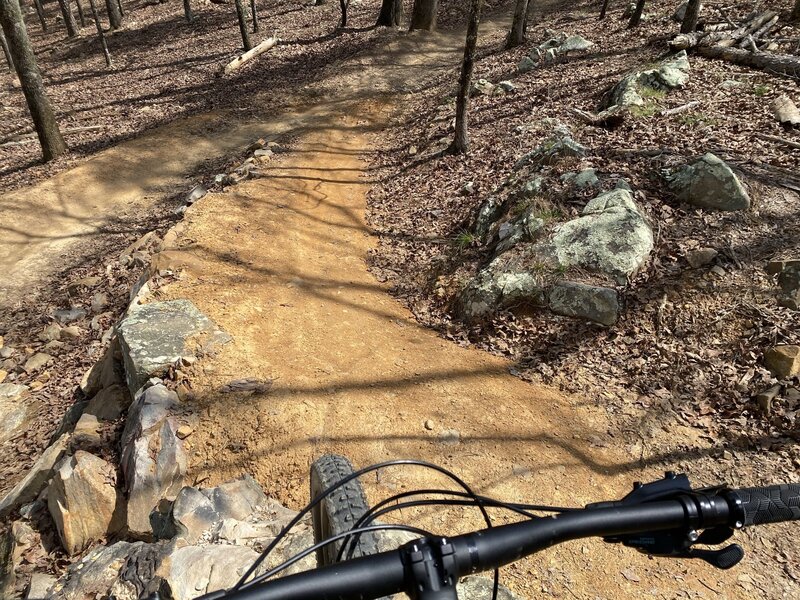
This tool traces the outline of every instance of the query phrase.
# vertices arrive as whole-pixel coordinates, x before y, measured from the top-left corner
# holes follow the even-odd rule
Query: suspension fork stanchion
[[[401,548],[401,557],[404,567],[407,586],[407,592],[412,600],[458,600],[456,585],[458,581],[458,571],[454,546],[445,538],[437,537],[419,539],[407,544]]]

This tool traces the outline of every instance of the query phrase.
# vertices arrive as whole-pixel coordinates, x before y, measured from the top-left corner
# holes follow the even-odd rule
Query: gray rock
[[[728,211],[747,210],[750,206],[750,198],[737,177],[726,163],[711,153],[707,153],[699,160],[683,167],[669,177],[670,185],[680,200],[701,208]]]
[[[79,449],[73,456],[65,458],[56,469],[51,483],[48,489],[48,508],[56,526],[59,537],[68,555],[78,554],[93,542],[120,528],[119,515],[117,509],[119,501],[116,486],[116,472],[114,467],[102,459]]]
[[[492,95],[495,90],[495,85],[485,79],[480,79],[473,83],[471,91],[471,95]]]
[[[127,410],[131,403],[131,398],[127,388],[120,384],[115,383],[99,391],[89,402],[85,411],[103,421],[113,421],[119,418],[125,410]]]
[[[38,337],[40,341],[45,342],[53,341],[59,339],[61,335],[61,326],[57,323],[51,323],[40,333]]]
[[[163,578],[171,593],[171,597],[177,600],[187,600],[210,592],[232,587],[260,555],[251,548],[225,545],[204,547],[190,546],[178,548],[163,560],[158,570],[159,576]]]
[[[615,105],[619,106],[644,105],[646,100],[641,95],[646,90],[664,91],[681,87],[688,81],[689,62],[685,51],[681,51],[673,57],[660,63],[657,67],[631,73],[625,77],[612,89],[607,100],[601,108],[608,108]]]
[[[534,248],[534,255],[545,261],[548,256],[554,265],[562,269],[576,267],[612,277],[618,284],[623,284],[642,267],[652,251],[654,242],[652,230],[639,210],[630,193],[621,189],[616,189],[598,196],[587,204],[583,211],[582,216],[557,226],[551,238]]]
[[[563,53],[574,52],[586,50],[593,46],[594,44],[579,35],[571,35],[564,40],[558,47],[558,52]]]
[[[49,592],[56,582],[56,580],[52,575],[45,573],[33,573],[31,579],[25,598],[27,600],[46,600],[49,596]]]
[[[176,535],[191,544],[197,542],[203,534],[210,530],[221,521],[221,517],[215,509],[214,505],[210,499],[198,489],[190,487],[184,487],[179,492],[172,506],[171,519],[171,527],[162,532],[159,537],[170,538]]]
[[[12,598],[14,594],[16,579],[14,560],[15,539],[10,529],[0,534],[0,597],[7,598]]]
[[[260,486],[251,476],[247,475],[241,479],[235,480],[207,490],[203,492],[212,502],[216,511],[224,518],[231,518],[239,520],[244,520],[267,502],[267,498]]]
[[[529,72],[536,68],[536,62],[529,57],[527,56],[522,58],[517,67],[518,72],[522,74]]]
[[[78,307],[73,307],[69,309],[61,309],[53,311],[53,316],[60,324],[65,324],[82,319],[87,315],[86,310]]]
[[[48,447],[30,469],[24,479],[17,484],[0,502],[0,518],[4,518],[14,510],[24,504],[32,502],[46,486],[56,465],[65,454],[69,441],[69,436],[65,434]]]
[[[532,198],[538,195],[542,192],[544,181],[543,177],[539,176],[535,176],[525,183],[521,190],[521,195],[525,198]]]
[[[118,328],[129,389],[133,395],[150,377],[163,375],[169,367],[182,357],[192,355],[197,351],[189,347],[190,340],[203,334],[206,347],[214,347],[228,342],[232,338],[220,329],[188,300],[174,300],[137,306],[123,319]]]
[[[581,189],[586,189],[592,187],[599,187],[600,183],[594,168],[588,168],[578,172],[570,172],[561,176],[561,180],[571,184],[574,188]]]
[[[23,367],[27,374],[38,371],[42,369],[52,362],[53,356],[46,353],[38,352],[30,357],[25,363]]]
[[[718,251],[712,248],[699,248],[699,249],[686,252],[686,260],[692,268],[699,268],[710,264],[719,255]]]
[[[498,255],[510,249],[520,242],[527,241],[534,241],[543,232],[545,225],[543,220],[535,216],[535,209],[529,208],[519,216],[501,225],[498,232],[500,240],[495,249],[495,255]]]
[[[517,88],[516,85],[510,81],[500,81],[496,87],[506,93],[516,92]]]
[[[184,201],[188,205],[192,204],[206,195],[209,191],[201,184],[196,184],[188,194]],[[258,150],[255,151],[258,152]]]
[[[778,277],[778,284],[783,291],[778,300],[779,305],[794,310],[800,310],[800,261],[790,261],[781,271]]]
[[[14,435],[16,431],[21,428],[26,421],[28,413],[28,405],[25,399],[29,388],[24,385],[5,383],[0,383],[0,414],[2,414],[2,420],[0,420],[0,444]]]
[[[587,149],[572,138],[567,128],[557,126],[551,136],[536,148],[519,159],[514,166],[515,171],[527,166],[538,166],[552,164],[561,158],[570,157],[581,157],[586,154]]]
[[[158,505],[162,498],[175,496],[182,487],[187,467],[187,460],[183,445],[176,435],[176,431],[180,424],[173,416],[179,406],[177,395],[160,384],[145,390],[137,396],[131,406],[121,440],[121,469],[124,477],[128,497],[127,510],[127,521],[130,534],[138,538],[148,539],[152,537],[150,514]]]
[[[484,600],[492,597],[493,585],[493,581],[487,578],[479,576],[469,576],[462,579],[457,586],[458,592],[458,596],[460,600]],[[522,600],[506,587],[501,584],[499,587],[497,596],[498,600]]]
[[[96,292],[92,297],[91,305],[91,309],[93,313],[101,313],[109,305],[108,296],[103,292]]]
[[[482,204],[478,211],[473,228],[473,232],[477,237],[482,239],[486,237],[491,227],[503,214],[503,204],[495,197],[490,197]]]
[[[609,288],[565,281],[555,284],[551,289],[549,295],[549,308],[554,313],[566,316],[587,319],[608,326],[613,325],[619,319],[620,309],[617,291]]]
[[[546,306],[546,282],[544,274],[536,272],[527,272],[523,270],[505,271],[499,262],[497,259],[478,274],[465,288],[459,297],[457,309],[461,316],[470,322],[486,317],[501,308],[519,304],[527,304],[535,306]]]

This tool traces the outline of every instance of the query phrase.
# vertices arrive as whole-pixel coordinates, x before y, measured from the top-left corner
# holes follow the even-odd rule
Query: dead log
[[[796,142],[791,140],[784,139],[777,136],[768,135],[768,134],[757,133],[754,135],[758,138],[783,144],[793,148],[800,149],[800,142]]]
[[[275,37],[270,37],[236,58],[225,66],[222,71],[222,74],[227,75],[238,69],[244,64],[250,60],[270,50],[278,43],[278,39]]]
[[[734,63],[788,76],[800,80],[800,56],[784,54],[775,54],[761,51],[753,52],[744,49],[725,47],[718,45],[709,46],[700,45],[695,48],[699,54],[707,58],[719,59]]]
[[[749,35],[743,40],[739,42],[739,47],[744,48],[749,46],[750,35],[752,39],[756,40],[765,35],[774,28],[777,23],[779,18],[778,15],[774,15],[769,21]]]
[[[771,108],[776,119],[785,127],[793,127],[800,126],[800,112],[792,100],[787,95],[781,95],[772,101]]]
[[[578,109],[573,107],[568,109],[570,113],[574,115],[586,123],[593,126],[607,128],[614,128],[620,125],[629,113],[629,108],[625,106],[614,105],[601,112],[596,114]]]

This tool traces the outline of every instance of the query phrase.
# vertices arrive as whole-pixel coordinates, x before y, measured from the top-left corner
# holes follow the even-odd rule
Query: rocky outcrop
[[[534,48],[530,54],[522,59],[518,66],[518,72],[524,73],[534,69],[537,65],[552,62],[560,55],[566,55],[587,50],[595,46],[592,42],[579,35],[569,35],[563,32],[558,34],[550,32],[554,36],[551,37]]]
[[[116,487],[116,473],[114,467],[102,459],[79,449],[73,456],[64,459],[56,469],[51,483],[48,489],[48,507],[56,527],[63,546],[69,555],[73,555],[85,549],[93,542],[120,528],[118,506],[120,502]]]
[[[703,209],[714,209],[724,211],[734,211],[745,210],[750,207],[750,198],[737,177],[726,163],[713,154],[707,153],[700,159],[679,169],[669,177],[670,186],[676,194],[679,200]]]
[[[33,501],[46,486],[53,473],[54,469],[67,450],[69,442],[69,436],[65,434],[48,447],[28,472],[24,479],[17,484],[0,502],[0,518],[4,518],[14,510],[22,505]]]
[[[626,76],[610,91],[605,102],[601,104],[601,109],[607,109],[613,106],[643,106],[646,102],[646,97],[655,92],[661,92],[682,87],[689,79],[688,71],[690,67],[686,51],[681,51],[673,57],[662,62],[655,67],[633,72]]]
[[[132,404],[121,440],[121,468],[125,481],[125,490],[127,494],[127,523],[130,534],[136,538],[148,539],[152,537],[150,514],[164,497],[174,497],[182,487],[187,465],[187,459],[182,442],[175,434],[181,423],[174,415],[181,409],[177,395],[161,384],[157,384],[140,392]]]
[[[198,350],[191,345],[193,341],[202,349],[209,350],[231,340],[230,336],[218,328],[209,318],[204,315],[188,300],[173,300],[142,305],[134,307],[119,325],[118,330],[123,356],[128,387],[133,396],[151,377],[159,377],[165,374],[168,368],[182,358],[195,356]]]

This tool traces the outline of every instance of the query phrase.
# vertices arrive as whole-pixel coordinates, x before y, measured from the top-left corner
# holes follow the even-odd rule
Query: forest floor
[[[780,411],[774,425],[762,422],[746,404],[734,418],[677,403],[669,386],[642,386],[683,376],[668,363],[680,352],[694,352],[702,337],[654,362],[621,371],[619,345],[643,347],[650,332],[634,320],[653,318],[630,301],[630,331],[580,326],[589,333],[578,337],[566,322],[504,315],[485,329],[469,331],[449,322],[446,298],[431,283],[447,272],[440,266],[459,256],[466,271],[480,262],[480,250],[458,243],[465,218],[481,198],[458,194],[466,180],[475,180],[480,195],[502,179],[515,158],[536,143],[538,131],[514,138],[513,128],[531,121],[534,103],[543,100],[546,114],[564,119],[563,107],[593,108],[601,85],[646,58],[637,52],[655,35],[649,25],[611,59],[579,59],[603,71],[572,75],[564,64],[517,78],[533,92],[477,101],[470,158],[426,157],[425,149],[447,134],[448,112],[463,38],[459,35],[419,36],[360,30],[375,18],[365,11],[364,22],[319,50],[317,67],[303,71],[288,57],[274,55],[297,71],[259,93],[252,89],[210,115],[194,117],[102,152],[86,163],[80,155],[45,168],[13,155],[8,188],[42,182],[17,192],[34,203],[40,194],[66,209],[74,239],[67,245],[52,239],[24,258],[33,270],[47,248],[62,253],[60,266],[24,282],[0,323],[7,344],[32,351],[53,307],[90,306],[91,294],[68,294],[69,282],[92,275],[100,277],[107,304],[79,346],[63,347],[37,393],[36,427],[3,445],[1,489],[13,483],[59,422],[83,370],[99,352],[102,335],[126,304],[128,288],[141,270],[116,260],[122,248],[145,230],[163,231],[177,219],[172,212],[195,181],[206,181],[241,160],[241,139],[270,135],[286,149],[264,169],[266,176],[208,195],[189,209],[172,248],[174,260],[187,263],[185,275],[154,290],[156,299],[190,298],[235,338],[216,358],[191,374],[196,400],[206,415],[191,439],[195,482],[210,485],[249,470],[271,494],[295,508],[305,500],[308,461],[325,450],[343,451],[359,465],[401,455],[428,458],[462,474],[483,492],[504,497],[574,505],[624,494],[632,479],[654,478],[665,468],[685,469],[697,483],[751,484],[797,477],[798,467],[792,416]],[[776,527],[740,536],[750,556],[739,569],[722,574],[701,563],[653,561],[629,551],[595,542],[572,543],[507,570],[505,582],[525,597],[632,598],[799,597],[797,551],[784,529]],[[158,148],[174,126],[194,150],[153,176],[150,157],[129,169],[141,179],[139,188],[102,188],[103,173],[146,152],[155,162],[167,154]],[[524,50],[498,53],[507,23],[494,20],[485,24],[477,76],[509,76]],[[581,33],[602,43],[590,14],[573,5],[568,12],[549,14],[530,33],[537,42],[545,26]],[[614,162],[598,153],[601,170],[624,176],[658,199],[645,159]],[[219,396],[219,386],[237,377],[273,379],[273,388],[264,397]],[[91,175],[98,186],[93,200],[77,207],[47,191],[53,180],[67,185],[75,174],[83,173],[68,196],[73,199]],[[375,496],[431,481],[404,471],[367,484]],[[683,274],[670,271],[668,283],[699,301],[685,303],[714,315],[691,313],[689,319],[717,319],[721,313],[708,297],[675,283]],[[797,227],[797,213],[783,210],[768,224],[785,252],[797,251],[784,228]],[[478,525],[471,514],[417,515],[423,526],[464,528]],[[670,106],[711,93],[704,69],[692,63],[700,84],[669,99]],[[637,121],[607,143],[625,147],[655,128]],[[692,240],[707,223],[663,202]],[[615,12],[604,25],[609,46],[628,38]],[[674,239],[658,246],[662,263],[679,263]],[[741,275],[724,263],[731,277],[753,278],[764,256],[742,258],[752,269]],[[180,115],[183,107],[128,130],[127,136]],[[635,292],[659,298],[667,287],[658,278]],[[701,151],[708,137],[674,134],[696,145],[680,148],[688,154]],[[768,164],[796,168],[793,157],[764,152]],[[306,7],[291,18],[319,25],[318,10]],[[520,343],[538,337],[548,341],[549,356]],[[757,74],[759,85],[786,86],[796,95],[796,85]],[[761,307],[771,298],[767,279],[756,278]],[[792,320],[778,322],[778,339],[792,340]],[[742,367],[721,354],[720,363],[704,365],[709,370]],[[117,139],[87,141],[86,156]],[[512,359],[497,358],[465,346],[473,343]],[[581,394],[565,395],[542,383],[556,384]],[[601,350],[611,348],[609,366],[598,363]],[[391,290],[413,310],[413,316],[388,295]],[[344,60],[323,66],[326,51]],[[107,225],[121,204],[119,228]],[[241,79],[260,78],[263,70],[252,68]],[[425,161],[408,153],[411,145],[421,147]],[[24,230],[42,228],[42,220],[25,222]],[[755,433],[765,430],[765,444],[753,444]],[[724,236],[741,223],[725,221]],[[674,345],[678,332],[655,347]],[[737,68],[724,76],[752,77]],[[266,56],[264,70],[273,70],[272,55]],[[445,340],[424,326],[438,327]],[[600,82],[581,86],[582,77]]]

